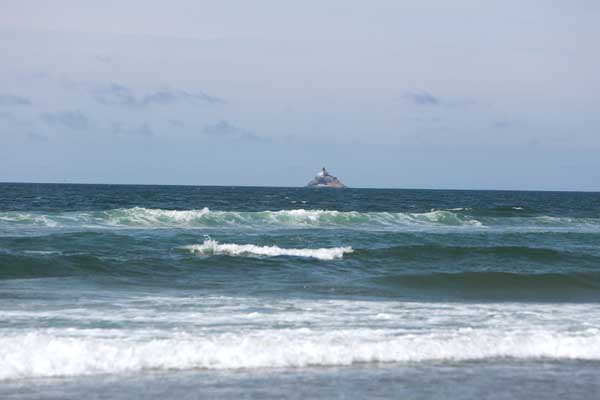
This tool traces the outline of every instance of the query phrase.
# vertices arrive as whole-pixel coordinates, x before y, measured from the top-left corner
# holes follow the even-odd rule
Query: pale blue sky
[[[600,2],[591,0],[501,1],[221,1],[0,1],[0,181],[255,185],[304,186],[323,164],[352,187],[600,190],[600,23]]]

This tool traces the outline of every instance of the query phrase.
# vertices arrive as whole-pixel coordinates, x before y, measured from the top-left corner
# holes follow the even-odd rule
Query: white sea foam
[[[59,251],[53,251],[47,250],[49,251],[37,250],[24,250],[22,251],[24,254],[33,255],[59,255],[63,253]]]
[[[453,212],[447,211],[437,210],[433,210],[427,213],[416,213],[408,214],[409,216],[417,221],[422,222],[427,222],[436,223],[444,225],[459,226],[463,225],[472,226],[482,226],[483,224],[478,220],[469,218],[465,218],[458,214]]]
[[[194,368],[221,369],[321,366],[342,366],[356,363],[424,361],[433,360],[472,360],[503,357],[600,360],[600,338],[596,331],[580,334],[537,332],[507,332],[460,329],[449,332],[436,332],[425,334],[398,334],[394,331],[369,329],[314,330],[309,328],[295,329],[268,329],[255,332],[232,332],[210,335],[198,335],[187,332],[173,332],[168,338],[140,339],[134,331],[131,337],[108,338],[75,336],[70,332],[32,332],[22,335],[0,337],[0,380],[8,379],[112,373],[150,369],[190,369]]]
[[[0,222],[22,225],[44,226],[47,227],[56,227],[60,224],[47,215],[22,212],[5,212],[0,214]]]
[[[433,210],[419,213],[399,212],[369,212],[301,209],[272,211],[217,211],[206,208],[191,210],[169,210],[134,207],[101,211],[85,211],[54,213],[20,212],[0,212],[0,229],[10,228],[21,229],[25,227],[38,228],[106,228],[110,229],[133,228],[211,228],[219,229],[232,228],[270,229],[287,228],[321,228],[414,230],[443,229],[487,229],[512,230],[517,229],[526,230],[563,231],[567,230],[586,231],[600,229],[600,218],[559,217],[553,216],[509,217],[485,217],[480,220],[469,215],[470,209]]]
[[[284,256],[288,256],[314,258],[324,260],[331,260],[343,257],[344,253],[353,253],[352,247],[318,248],[314,249],[304,248],[299,249],[291,248],[281,248],[277,246],[258,246],[250,244],[221,244],[214,240],[210,239],[206,239],[202,244],[195,244],[182,247],[193,253],[203,255],[217,255],[240,256],[263,256],[267,257]]]
[[[151,369],[217,369],[302,367],[310,365],[339,366],[361,363],[419,362],[434,360],[475,360],[504,357],[523,359],[538,358],[600,360],[600,308],[595,304],[546,304],[490,303],[475,304],[429,303],[386,301],[379,302],[340,300],[274,299],[215,296],[189,297],[142,296],[96,303],[94,308],[58,307],[42,309],[38,306],[0,310],[0,319],[18,321],[16,326],[0,331],[0,380],[25,378],[113,373]],[[55,319],[60,322],[60,327],[39,328]]]
[[[204,208],[196,210],[173,210],[151,209],[138,207],[127,209],[119,209],[106,211],[100,216],[96,220],[104,218],[108,224],[120,226],[150,226],[173,225],[189,225],[198,222],[202,222],[202,219],[210,213],[208,208]]]

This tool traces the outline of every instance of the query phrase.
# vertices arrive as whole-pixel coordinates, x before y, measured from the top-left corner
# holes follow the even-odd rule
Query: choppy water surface
[[[0,398],[81,398],[93,392],[100,398],[195,398],[199,395],[236,398],[361,397],[458,398],[594,398],[598,392],[597,373],[600,363],[600,193],[564,193],[390,190],[330,190],[271,188],[0,184]]]

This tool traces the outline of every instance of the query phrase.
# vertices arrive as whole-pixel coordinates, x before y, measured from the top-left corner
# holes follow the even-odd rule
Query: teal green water
[[[547,381],[571,383],[571,398],[582,398],[598,387],[591,378],[600,358],[600,193],[582,193],[273,188],[0,184],[0,383],[0,394],[8,398],[31,398],[45,392],[75,398],[99,388],[123,386],[123,398],[140,397],[139,379],[143,379],[147,397],[165,398],[161,388],[195,387],[198,394],[239,398],[240,391],[222,392],[219,385],[228,382],[245,387],[248,397],[295,397],[310,387],[289,383],[290,376],[317,386],[338,378],[340,387],[328,387],[330,395],[356,394],[362,389],[388,398],[394,391],[410,397],[433,398],[437,393],[424,390],[423,383],[438,376],[449,398],[501,397],[496,388],[499,382],[511,381],[513,398],[529,392],[531,378],[548,390]],[[471,391],[451,391],[452,381],[473,377]],[[361,385],[345,393],[362,376],[369,376],[370,385]],[[523,381],[524,370],[545,370]],[[270,381],[290,390],[266,390]],[[555,389],[556,397],[565,398],[565,392]],[[396,374],[404,379],[389,382]]]

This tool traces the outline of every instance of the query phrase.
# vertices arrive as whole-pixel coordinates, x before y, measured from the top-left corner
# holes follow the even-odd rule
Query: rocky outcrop
[[[323,169],[316,175],[314,179],[310,181],[307,185],[307,187],[320,187],[341,188],[347,187],[336,177],[328,173],[325,168],[321,168]]]

